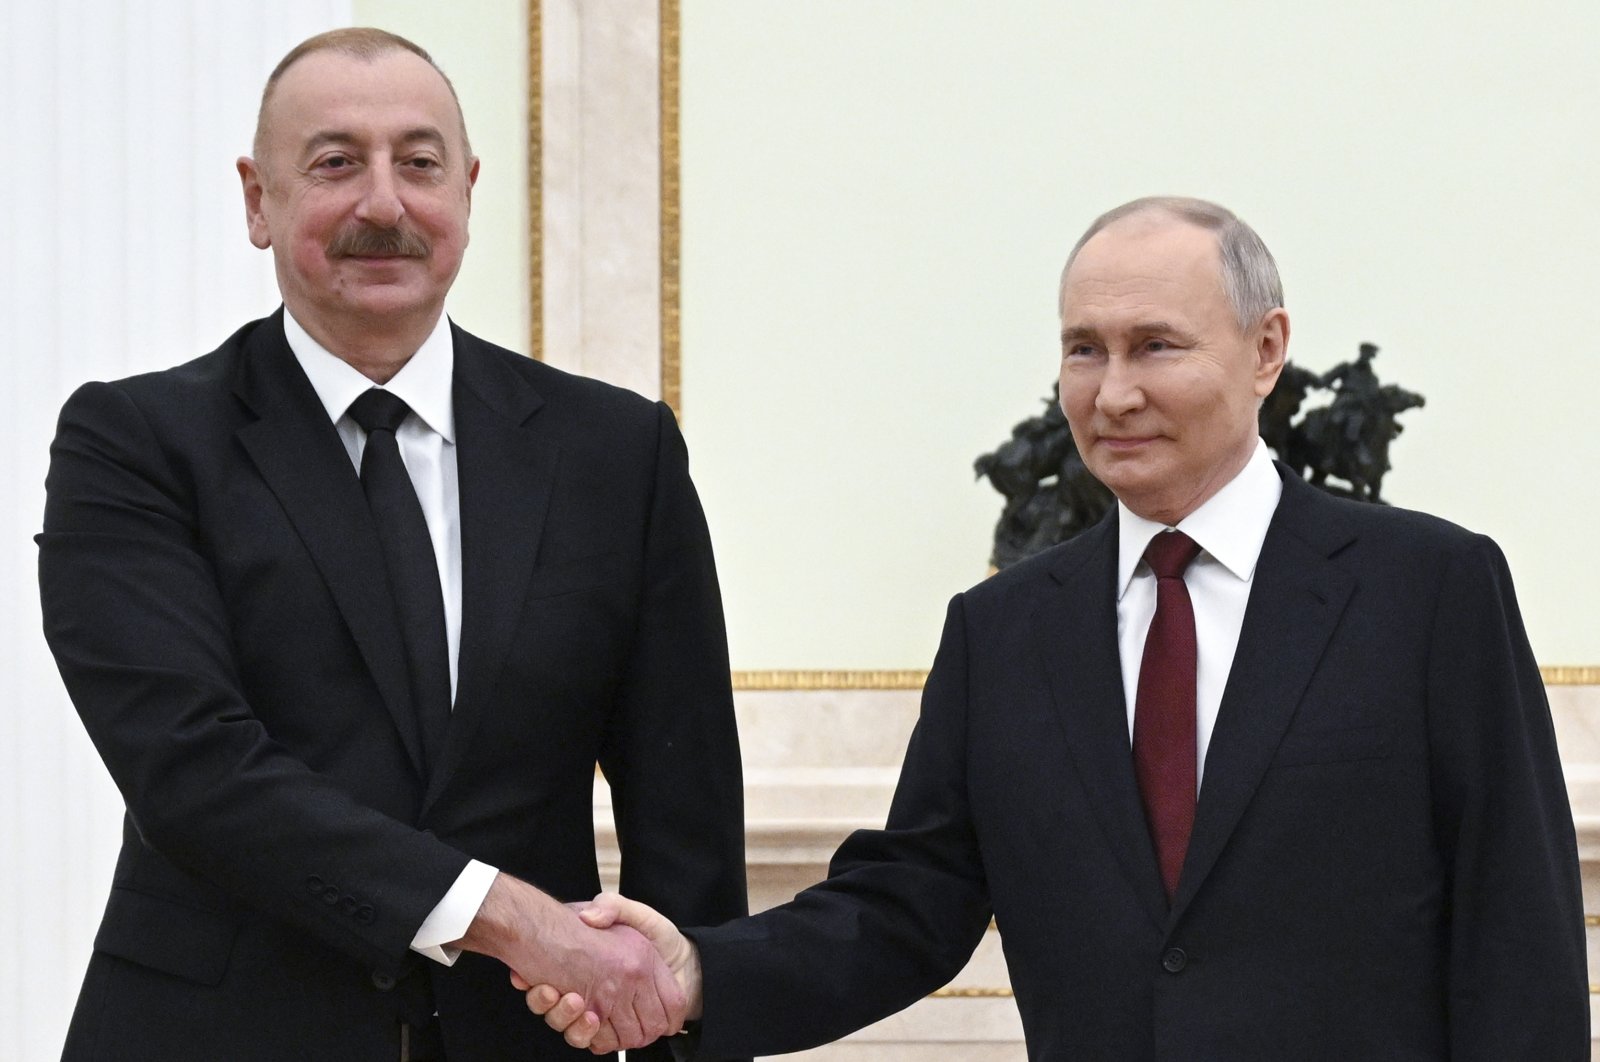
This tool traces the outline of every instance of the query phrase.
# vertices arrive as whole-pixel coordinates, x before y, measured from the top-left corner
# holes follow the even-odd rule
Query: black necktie
[[[423,740],[425,761],[431,771],[441,754],[450,718],[451,700],[447,637],[438,567],[422,508],[400,455],[395,432],[410,410],[404,400],[376,387],[359,396],[347,412],[367,434],[359,475],[376,525],[406,654],[413,702]]]

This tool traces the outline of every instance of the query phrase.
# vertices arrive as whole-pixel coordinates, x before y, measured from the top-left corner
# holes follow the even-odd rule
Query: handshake
[[[502,874],[497,878],[461,946],[496,957],[509,967],[513,984],[526,994],[528,1007],[574,1046],[598,1054],[644,1046],[663,1036],[681,1032],[685,1022],[699,1017],[701,1010],[701,978],[698,952],[670,921],[647,905],[605,892],[592,901],[564,906],[531,886]]]

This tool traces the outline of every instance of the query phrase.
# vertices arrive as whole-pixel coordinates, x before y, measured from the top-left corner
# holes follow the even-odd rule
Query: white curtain
[[[247,153],[259,92],[270,68],[298,39],[351,21],[351,0],[282,0],[268,5],[192,0],[0,0],[0,113],[7,178],[0,185],[0,560],[0,1022],[5,1057],[32,1061],[57,1057],[106,893],[120,825],[121,803],[68,703],[40,633],[33,534],[39,529],[49,442],[58,406],[77,384],[177,364],[212,348],[241,323],[271,311],[278,301],[268,256],[247,244],[234,158]]]

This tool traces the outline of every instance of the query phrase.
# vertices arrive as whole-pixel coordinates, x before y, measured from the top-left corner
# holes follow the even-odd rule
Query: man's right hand
[[[660,1037],[681,1031],[688,1002],[678,980],[646,937],[619,918],[595,917],[584,919],[533,886],[504,874],[498,875],[460,947],[497,957],[510,968],[517,983],[559,986],[560,992],[584,1000],[584,1013],[594,1014],[596,1030],[604,1026],[613,1049],[642,1047]]]
[[[686,1019],[699,1018],[702,1008],[702,979],[698,953],[694,945],[667,919],[649,906],[613,893],[602,893],[589,905],[575,905],[583,922],[591,928],[610,932],[629,927],[646,937],[670,970],[686,1001]],[[542,1015],[550,1027],[561,1033],[571,1046],[589,1049],[592,1053],[603,1054],[634,1045],[623,1041],[623,1031],[605,1018],[599,1007],[579,990],[560,991],[553,983],[542,983],[513,972],[513,985],[526,992],[527,1004],[534,1013]]]

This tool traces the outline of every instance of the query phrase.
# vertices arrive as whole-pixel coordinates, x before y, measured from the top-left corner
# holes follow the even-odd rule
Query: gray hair
[[[1216,203],[1189,197],[1154,196],[1133,200],[1104,213],[1093,222],[1073,247],[1062,273],[1062,285],[1081,248],[1094,236],[1113,223],[1136,214],[1159,211],[1215,234],[1220,255],[1223,288],[1233,308],[1241,332],[1254,328],[1269,311],[1284,306],[1283,289],[1274,258],[1257,233],[1231,211]]]

